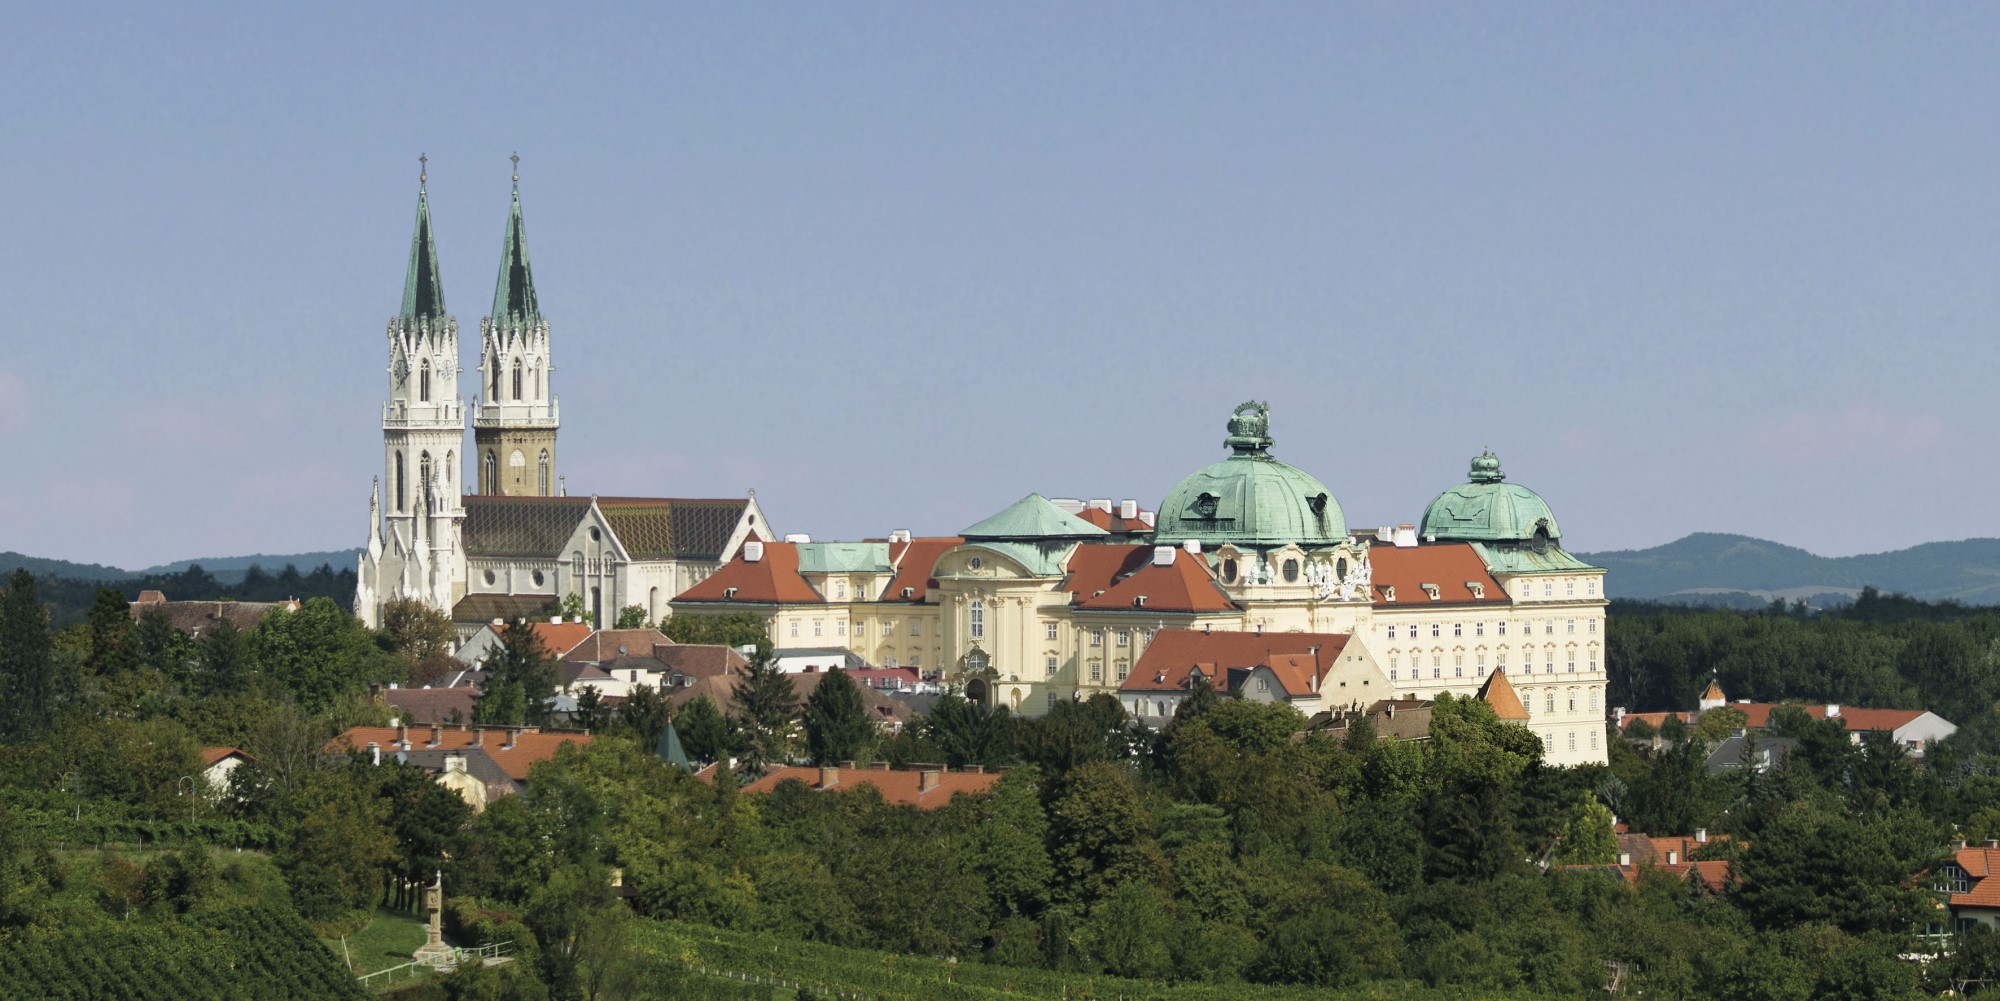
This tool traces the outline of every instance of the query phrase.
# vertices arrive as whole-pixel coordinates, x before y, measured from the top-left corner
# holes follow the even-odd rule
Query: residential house
[[[546,732],[534,727],[493,727],[433,724],[429,726],[353,727],[329,741],[321,751],[331,756],[362,752],[368,764],[399,761],[425,769],[478,809],[499,796],[519,794],[527,789],[529,771],[534,764],[551,759],[564,744],[587,745],[593,736],[580,732]]]
[[[1000,774],[986,772],[977,765],[955,773],[938,767],[892,771],[885,762],[868,769],[855,768],[851,762],[837,767],[784,767],[771,771],[743,788],[745,794],[768,794],[787,781],[801,782],[814,793],[871,787],[889,804],[911,806],[921,810],[933,810],[946,805],[958,794],[978,795],[988,792],[1000,779]]]

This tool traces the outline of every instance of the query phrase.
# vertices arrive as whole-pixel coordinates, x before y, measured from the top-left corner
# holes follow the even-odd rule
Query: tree
[[[556,666],[534,628],[525,619],[517,619],[500,632],[500,645],[488,665],[490,677],[481,699],[475,706],[475,721],[483,723],[509,725],[538,725],[546,723],[550,700],[556,691],[557,675]]]
[[[733,648],[749,645],[767,651],[772,645],[764,619],[754,613],[744,611],[719,614],[680,613],[667,618],[661,625],[661,631],[676,643],[729,646]]]
[[[456,645],[456,633],[449,617],[414,598],[398,598],[384,604],[381,611],[380,641],[385,648],[401,657],[407,667],[411,685],[424,684],[456,666],[450,655]]]
[[[389,827],[388,804],[365,787],[367,772],[351,768],[336,772],[315,773],[310,794],[299,797],[302,808],[277,856],[299,913],[310,920],[329,920],[373,905],[396,854]]]
[[[722,713],[707,695],[700,695],[681,706],[673,717],[684,752],[695,762],[707,762],[721,760],[728,752],[728,727]]]
[[[571,592],[561,602],[559,608],[561,616],[565,619],[573,621],[581,621],[586,615],[588,610],[583,596],[577,592]]]
[[[878,728],[870,717],[858,687],[843,670],[835,669],[824,676],[805,703],[804,718],[808,751],[815,763],[825,765],[859,758],[874,740]]]
[[[195,653],[196,670],[193,687],[199,696],[210,697],[241,694],[249,689],[252,681],[251,669],[242,634],[228,617],[224,617],[200,636]]]
[[[922,735],[943,752],[946,764],[957,769],[969,764],[996,765],[1004,763],[1012,751],[1013,717],[1003,708],[990,708],[971,702],[951,691],[941,696],[923,720]]]
[[[1592,794],[1585,792],[1578,795],[1563,824],[1553,862],[1559,865],[1586,864],[1610,864],[1616,860],[1618,846],[1614,816]]]
[[[19,739],[46,731],[53,719],[60,694],[52,652],[47,613],[37,597],[34,577],[25,570],[18,570],[10,576],[7,588],[0,595],[0,737]]]
[[[745,759],[753,771],[760,771],[769,764],[783,762],[787,757],[787,733],[797,709],[797,701],[792,682],[779,668],[769,653],[760,650],[750,663],[748,673],[731,689],[746,736]]]
[[[269,611],[247,637],[249,649],[267,680],[292,696],[311,713],[329,707],[344,691],[357,690],[369,682],[394,680],[404,672],[401,662],[377,646],[371,633],[348,611],[327,598],[311,598],[293,611],[282,605]]]
[[[118,588],[104,587],[99,589],[87,616],[90,639],[90,654],[85,666],[90,673],[100,677],[114,676],[136,666],[136,659],[125,641],[132,628],[130,605]]]
[[[649,625],[649,618],[646,609],[639,605],[629,605],[621,608],[618,612],[615,623],[615,629],[643,629]]]

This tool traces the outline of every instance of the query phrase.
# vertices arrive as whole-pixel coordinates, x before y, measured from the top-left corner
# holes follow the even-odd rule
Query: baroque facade
[[[767,542],[746,548],[672,602],[677,614],[749,611],[761,616],[776,647],[845,646],[873,664],[917,668],[963,686],[968,696],[1036,716],[1062,700],[1109,693],[1134,708],[1149,681],[1132,672],[1161,631],[1325,634],[1346,637],[1341,645],[1321,644],[1302,668],[1318,689],[1309,706],[1365,708],[1379,700],[1479,695],[1497,675],[1517,696],[1552,763],[1605,762],[1604,572],[1567,554],[1553,513],[1535,492],[1507,480],[1491,453],[1474,458],[1467,481],[1442,491],[1418,523],[1354,530],[1322,481],[1271,456],[1268,407],[1245,403],[1228,420],[1227,457],[1184,478],[1161,503],[1152,532],[1113,536],[1102,527],[1033,494],[954,536],[849,543]]]
[[[753,495],[738,499],[568,496],[555,463],[561,409],[553,387],[552,327],[539,306],[529,262],[517,172],[491,311],[480,323],[481,343],[472,407],[459,394],[458,323],[447,313],[424,174],[420,179],[416,227],[412,238],[401,311],[388,323],[390,395],[382,410],[384,469],[371,498],[367,544],[359,557],[356,613],[371,627],[379,625],[381,606],[399,598],[411,598],[451,616],[463,637],[496,618],[531,616],[574,595],[593,621],[608,626],[622,607],[640,606],[650,622],[665,616],[669,599],[714,571],[747,540],[772,538]],[[467,457],[475,463],[476,493],[463,490]],[[465,449],[469,422],[474,448]]]

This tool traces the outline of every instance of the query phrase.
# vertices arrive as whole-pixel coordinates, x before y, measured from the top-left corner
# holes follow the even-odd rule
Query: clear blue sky
[[[538,292],[555,331],[563,471],[573,492],[706,496],[755,489],[778,529],[832,537],[953,531],[1026,494],[1160,498],[1183,474],[1221,456],[1226,412],[1245,398],[1270,400],[1278,455],[1324,478],[1357,526],[1413,520],[1484,445],[1551,501],[1573,549],[1642,548],[1697,530],[1745,532],[1837,555],[1996,532],[1989,513],[2000,470],[1989,446],[2000,286],[2000,7],[1860,4],[457,4],[29,5],[11,12],[0,74],[0,432],[8,444],[0,548],[135,567],[172,558],[360,545],[387,381],[384,328],[400,301],[420,152],[427,152],[445,288],[469,365],[498,264],[511,152],[517,150]]]

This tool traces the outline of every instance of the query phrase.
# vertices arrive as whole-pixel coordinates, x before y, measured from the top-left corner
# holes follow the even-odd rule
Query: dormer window
[[[1484,600],[1484,594],[1483,583],[1475,581],[1467,581],[1465,584],[1466,588],[1471,592],[1475,600]]]
[[[1204,492],[1197,497],[1192,506],[1193,513],[1198,517],[1205,520],[1215,519],[1218,509],[1219,498],[1215,495]]]
[[[1419,585],[1428,596],[1430,601],[1437,601],[1441,600],[1441,590],[1438,584],[1431,583],[1424,583]]]
[[[1383,601],[1390,603],[1394,603],[1397,599],[1394,585],[1385,585],[1383,588]]]
[[[723,595],[724,600],[733,600],[738,592],[738,588],[734,587],[724,588]]]

